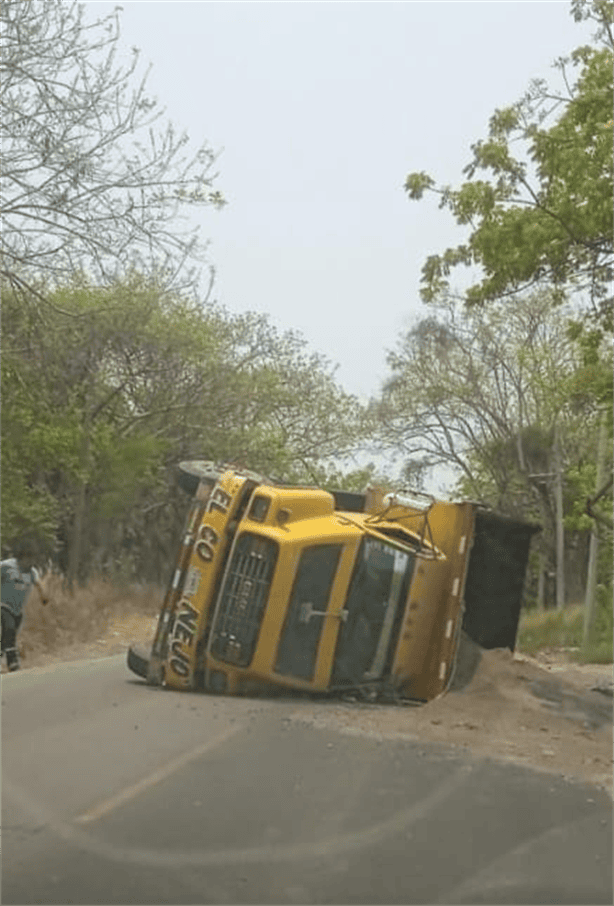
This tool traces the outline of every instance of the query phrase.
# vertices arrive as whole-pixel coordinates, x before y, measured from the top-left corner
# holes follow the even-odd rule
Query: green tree
[[[34,519],[35,527],[59,537],[67,554],[64,563],[72,579],[77,574],[87,542],[87,527],[103,515],[116,519],[133,501],[137,489],[143,484],[166,440],[147,432],[139,395],[150,380],[163,381],[167,372],[165,355],[171,344],[156,320],[160,313],[159,295],[135,279],[128,286],[96,290],[84,283],[62,290],[39,292],[52,302],[43,319],[34,306],[22,304],[23,293],[3,292],[3,475],[3,537],[9,539],[20,533],[24,519]],[[40,522],[35,500],[53,500],[54,524]]]
[[[306,352],[305,341],[297,334],[279,334],[263,315],[235,315],[162,290],[159,286],[134,274],[130,280],[100,288],[82,281],[44,293],[52,302],[43,315],[9,288],[4,292],[3,333],[3,538],[7,541],[32,528],[49,543],[58,538],[62,563],[72,580],[124,560],[139,575],[157,578],[175,547],[186,501],[174,486],[178,461],[195,458],[230,461],[286,479],[303,480],[322,464],[351,450],[361,429],[361,407],[335,383],[333,370],[323,358]]]
[[[587,297],[591,312],[609,330],[612,326],[611,286],[613,254],[612,241],[612,115],[613,93],[612,60],[612,2],[575,0],[571,7],[575,19],[592,18],[599,23],[598,47],[580,46],[569,57],[556,62],[562,88],[552,88],[543,80],[535,80],[519,103],[496,111],[490,120],[488,137],[472,145],[472,159],[463,171],[467,178],[460,187],[440,186],[424,171],[409,174],[405,186],[410,199],[421,199],[426,190],[438,194],[442,208],[448,208],[459,225],[468,229],[467,241],[428,258],[423,268],[421,293],[424,301],[434,301],[449,289],[449,276],[460,264],[478,268],[479,278],[465,291],[468,305],[489,302],[545,282],[560,291],[571,288]]]
[[[563,481],[566,471],[590,468],[594,458],[601,402],[592,381],[581,382],[582,355],[565,325],[573,310],[554,306],[550,294],[538,293],[491,305],[487,309],[465,308],[459,300],[448,299],[437,304],[433,315],[422,320],[399,341],[398,348],[388,356],[391,375],[373,412],[379,421],[382,446],[410,462],[424,458],[430,467],[449,466],[459,475],[457,491],[461,496],[481,500],[508,515],[538,520],[544,527],[542,539],[543,571],[556,562],[555,551],[560,512],[556,499],[556,475]],[[564,488],[564,512],[570,516],[574,505],[574,486],[570,481]]]
[[[119,9],[91,23],[82,4],[60,0],[0,0],[2,51],[0,59],[0,134],[2,145],[1,193],[3,226],[0,242],[0,266],[3,279],[16,290],[30,287],[25,299],[33,300],[37,277],[64,285],[75,273],[84,272],[97,281],[112,279],[136,266],[145,272],[155,269],[159,282],[175,286],[190,279],[183,266],[199,252],[196,230],[182,231],[176,216],[185,206],[223,204],[221,193],[214,188],[215,155],[207,143],[191,150],[188,137],[162,121],[163,112],[146,93],[146,78],[139,75],[137,50],[127,53],[120,44]]]
[[[515,299],[512,308],[503,303],[490,306],[488,310],[464,309],[461,301],[450,297],[434,306],[434,314],[417,322],[387,357],[391,375],[374,410],[383,431],[382,437],[387,447],[408,459],[425,458],[429,467],[447,465],[464,477],[467,493],[476,496],[483,487],[485,468],[489,472],[497,507],[511,506],[513,495],[509,496],[510,456],[522,473],[547,471],[544,450],[551,446],[553,428],[559,419],[571,417],[567,387],[574,379],[580,356],[565,327],[565,309],[553,309],[551,296],[545,292]],[[585,398],[575,417],[588,423],[597,405]]]

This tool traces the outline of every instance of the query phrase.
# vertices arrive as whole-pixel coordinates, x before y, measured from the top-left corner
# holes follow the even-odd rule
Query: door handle
[[[343,609],[339,611],[327,612],[329,611],[318,611],[314,609],[311,602],[303,602],[300,607],[299,618],[299,622],[308,624],[312,617],[319,616],[326,618],[335,618],[341,620],[342,622],[346,622],[348,618],[348,611]]]

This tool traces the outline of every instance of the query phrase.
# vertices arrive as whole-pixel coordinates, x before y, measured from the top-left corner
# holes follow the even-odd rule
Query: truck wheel
[[[223,471],[212,461],[197,461],[186,461],[179,463],[179,476],[177,480],[180,487],[191,496],[194,496],[201,480],[204,481],[212,487],[218,480]]]
[[[127,665],[131,671],[143,679],[147,679],[148,675],[149,659],[149,655],[137,646],[131,646],[128,651],[127,658]]]

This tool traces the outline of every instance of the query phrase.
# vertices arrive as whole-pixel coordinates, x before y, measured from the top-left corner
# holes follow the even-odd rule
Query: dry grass
[[[582,606],[572,606],[561,611],[555,610],[526,612],[522,615],[519,627],[518,648],[525,653],[532,654],[545,647],[570,647],[575,648],[580,646],[582,639],[584,612]]]
[[[96,642],[103,636],[111,624],[127,627],[126,632],[134,632],[137,617],[153,618],[158,615],[163,597],[163,589],[153,586],[119,586],[101,578],[93,579],[84,587],[77,587],[72,594],[64,584],[62,577],[55,575],[48,580],[49,605],[42,606],[37,592],[33,592],[26,608],[24,620],[19,636],[19,647],[24,659],[31,661],[41,656],[55,656],[77,646]],[[519,627],[518,650],[532,656],[544,649],[565,649],[574,660],[597,663],[612,663],[612,643],[610,635],[587,650],[582,649],[583,607],[573,606],[562,611],[530,612],[523,614]]]
[[[46,607],[42,605],[37,593],[33,592],[26,608],[24,619],[19,636],[19,648],[25,659],[43,655],[53,654],[81,643],[94,642],[115,618],[138,614],[145,616],[156,616],[160,609],[163,591],[156,587],[135,586],[120,588],[101,578],[92,580],[84,587],[76,587],[71,594],[60,576],[51,576],[48,586],[49,603]]]
[[[590,663],[612,663],[613,655],[612,636],[607,626],[599,626],[598,638],[587,648],[583,647],[584,605],[571,605],[561,611],[549,610],[544,612],[534,611],[524,613],[520,621],[518,639],[518,649],[526,654],[533,655],[544,649],[553,648],[561,648],[567,650],[575,660]]]

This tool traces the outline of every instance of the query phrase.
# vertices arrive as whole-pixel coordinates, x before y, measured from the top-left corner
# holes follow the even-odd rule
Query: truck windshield
[[[338,640],[332,679],[332,684],[353,685],[381,678],[389,669],[395,640],[398,635],[404,609],[403,605],[406,597],[415,562],[414,555],[372,538],[364,538],[360,546],[346,602],[347,618],[341,629]]]

